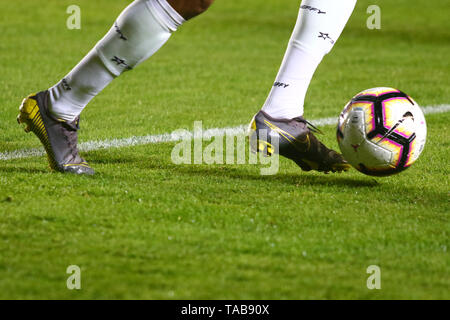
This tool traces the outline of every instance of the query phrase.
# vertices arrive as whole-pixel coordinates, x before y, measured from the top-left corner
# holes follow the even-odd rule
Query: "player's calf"
[[[168,3],[181,15],[187,20],[188,20],[206,11],[212,4],[215,0],[168,0]]]
[[[67,121],[72,121],[79,115],[92,99],[117,77],[124,73],[137,67],[160,49],[177,29],[188,19],[195,17],[208,9],[214,0],[136,0],[127,7],[116,20],[109,31],[72,71],[53,87],[49,89],[50,95],[49,107],[53,115]]]

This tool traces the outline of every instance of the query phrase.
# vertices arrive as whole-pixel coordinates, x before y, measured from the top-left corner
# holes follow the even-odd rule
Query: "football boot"
[[[317,138],[313,133],[320,133],[320,130],[315,127],[302,117],[290,119],[275,119],[271,117],[263,111],[259,111],[254,117],[250,123],[249,132],[250,143],[253,151],[262,153],[269,156],[278,151],[280,155],[292,160],[304,171],[309,171],[314,170],[326,173],[348,171],[350,166],[343,156],[335,151],[328,148],[321,142]],[[273,144],[278,143],[278,148]]]
[[[20,107],[20,111],[17,120],[19,124],[26,124],[25,132],[32,132],[37,136],[44,147],[46,152],[50,168],[55,171],[76,174],[93,175],[94,171],[83,158],[81,158],[77,147],[78,137],[77,132],[79,129],[79,116],[74,121],[70,122],[55,118],[50,112],[48,106],[48,102],[49,96],[48,91],[42,91],[37,94],[33,94],[24,99]]]

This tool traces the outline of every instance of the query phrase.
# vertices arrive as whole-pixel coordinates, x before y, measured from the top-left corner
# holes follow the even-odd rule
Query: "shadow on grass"
[[[14,165],[16,166],[0,166],[0,172],[3,173],[25,173],[36,174],[51,173],[50,169],[43,168],[41,169],[28,167],[20,166]]]
[[[176,165],[170,162],[170,157],[164,152],[159,153],[137,152],[124,149],[119,152],[112,150],[104,150],[91,152],[88,160],[97,171],[96,175],[88,177],[94,181],[107,178],[120,176],[124,180],[130,172],[139,171],[138,175],[156,175],[160,173],[175,179],[182,176],[196,178],[204,178],[205,183],[209,183],[208,178],[220,179],[230,179],[244,181],[258,181],[270,187],[283,186],[333,186],[339,188],[340,193],[350,189],[367,189],[363,191],[375,191],[383,190],[388,193],[389,183],[380,182],[373,178],[361,175],[357,176],[350,176],[345,173],[324,175],[314,172],[303,172],[298,167],[298,171],[282,172],[272,176],[260,176],[260,166],[244,165]],[[426,190],[415,185],[404,185],[402,189],[402,197],[398,201],[413,201],[445,202],[448,198],[447,192],[439,192],[435,190]],[[31,167],[26,165],[8,164],[3,167],[0,162],[0,174],[7,173],[47,174],[52,175],[48,168],[42,167]],[[65,180],[69,176],[55,173]],[[120,174],[122,170],[130,171],[124,175]],[[82,178],[70,176],[76,180]],[[115,171],[110,171],[112,166]],[[396,197],[391,194],[389,196]]]
[[[304,185],[316,185],[346,187],[352,188],[373,187],[379,186],[379,184],[375,179],[367,177],[356,178],[350,177],[345,177],[346,173],[331,173],[327,175],[322,173],[312,172],[304,172],[299,168],[297,173],[279,173],[275,175],[265,176],[259,174],[260,166],[242,165],[244,166],[230,165],[176,165],[167,161],[166,156],[162,159],[160,154],[147,155],[125,154],[120,155],[109,153],[108,155],[97,153],[95,157],[91,162],[95,168],[95,164],[114,164],[130,166],[144,170],[161,170],[173,172],[174,175],[186,175],[196,177],[211,177],[252,181],[260,181],[264,183],[291,185],[299,186]]]
[[[275,175],[265,176],[259,174],[260,167],[256,166],[253,168],[248,165],[241,167],[234,165],[176,165],[161,159],[160,155],[154,155],[151,157],[146,157],[127,154],[119,155],[96,152],[90,163],[95,169],[96,165],[115,165],[136,168],[144,170],[160,170],[172,172],[174,176],[179,175],[186,175],[194,177],[211,177],[251,181],[260,181],[264,183],[303,186],[312,185],[335,186],[355,188],[368,187],[376,187],[380,185],[375,179],[351,178],[345,176],[345,173],[339,174],[331,174],[327,175],[310,172],[304,172],[299,169],[298,173],[279,173]],[[41,168],[12,165],[0,166],[0,173],[49,174],[53,173],[47,168]],[[100,170],[93,178],[97,176],[110,176]]]
[[[202,165],[204,166],[174,166],[180,174],[196,176],[204,176],[222,178],[235,179],[251,181],[261,181],[261,183],[273,183],[298,186],[305,185],[341,186],[342,187],[358,188],[365,187],[376,187],[380,184],[374,179],[367,180],[345,177],[345,173],[324,174],[320,174],[311,172],[304,172],[299,169],[298,174],[292,173],[280,173],[268,176],[260,175],[259,172],[252,173],[247,170],[234,167],[215,167]]]

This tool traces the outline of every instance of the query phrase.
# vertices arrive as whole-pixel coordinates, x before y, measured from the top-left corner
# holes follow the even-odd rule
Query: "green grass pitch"
[[[0,161],[0,298],[77,299],[382,299],[449,299],[449,158],[449,113],[427,115],[429,133],[425,151],[416,164],[398,176],[376,179],[364,176],[355,170],[340,176],[301,172],[293,163],[283,159],[279,174],[263,178],[256,165],[173,165],[170,156],[174,143],[167,143],[93,151],[83,154],[98,172],[95,177],[79,177],[50,173],[44,156]],[[184,25],[151,60],[117,80],[96,98],[84,112],[80,140],[87,141],[166,133],[181,128],[191,129],[195,120],[202,120],[205,127],[231,127],[246,124],[263,103],[277,71],[296,18],[300,1],[284,0],[218,0],[208,12]],[[433,1],[417,0],[360,0],[347,27],[330,55],[325,58],[312,81],[306,104],[306,117],[310,119],[337,116],[346,102],[360,90],[377,86],[391,86],[404,90],[423,106],[450,104],[450,24],[447,11]],[[66,9],[74,0],[0,0],[4,17],[0,21],[0,153],[39,147],[38,139],[24,133],[15,120],[20,102],[29,93],[48,88],[66,74],[107,31],[119,13],[130,1],[121,0],[75,1],[82,9],[82,30],[68,30]],[[382,16],[381,31],[366,28],[367,7],[372,4],[380,4]],[[82,290],[66,289],[68,265],[80,265],[82,274]],[[381,269],[381,290],[368,290],[366,268],[377,264]],[[324,126],[324,141],[336,149],[334,126]]]

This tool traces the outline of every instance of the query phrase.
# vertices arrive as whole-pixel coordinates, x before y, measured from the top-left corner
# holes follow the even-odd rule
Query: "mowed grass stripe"
[[[175,132],[156,135],[136,136],[126,138],[95,141],[89,141],[80,143],[79,148],[82,152],[93,151],[103,149],[117,148],[133,146],[162,143],[175,142],[182,140],[184,136],[182,133],[174,131]],[[27,158],[32,157],[37,157],[45,155],[45,152],[43,148],[35,148],[33,149],[25,149],[8,152],[0,153],[0,159],[5,161],[10,160]],[[203,137],[206,139],[216,136],[227,135],[227,134],[234,135],[244,134],[247,129],[247,125],[242,125],[237,127],[221,128],[214,128],[203,130]],[[450,104],[445,104],[443,105],[423,107],[422,109],[425,114],[433,114],[450,112]],[[326,118],[322,118],[310,121],[317,126],[335,125],[337,122],[337,117],[330,117]],[[190,136],[193,136],[192,131]]]

